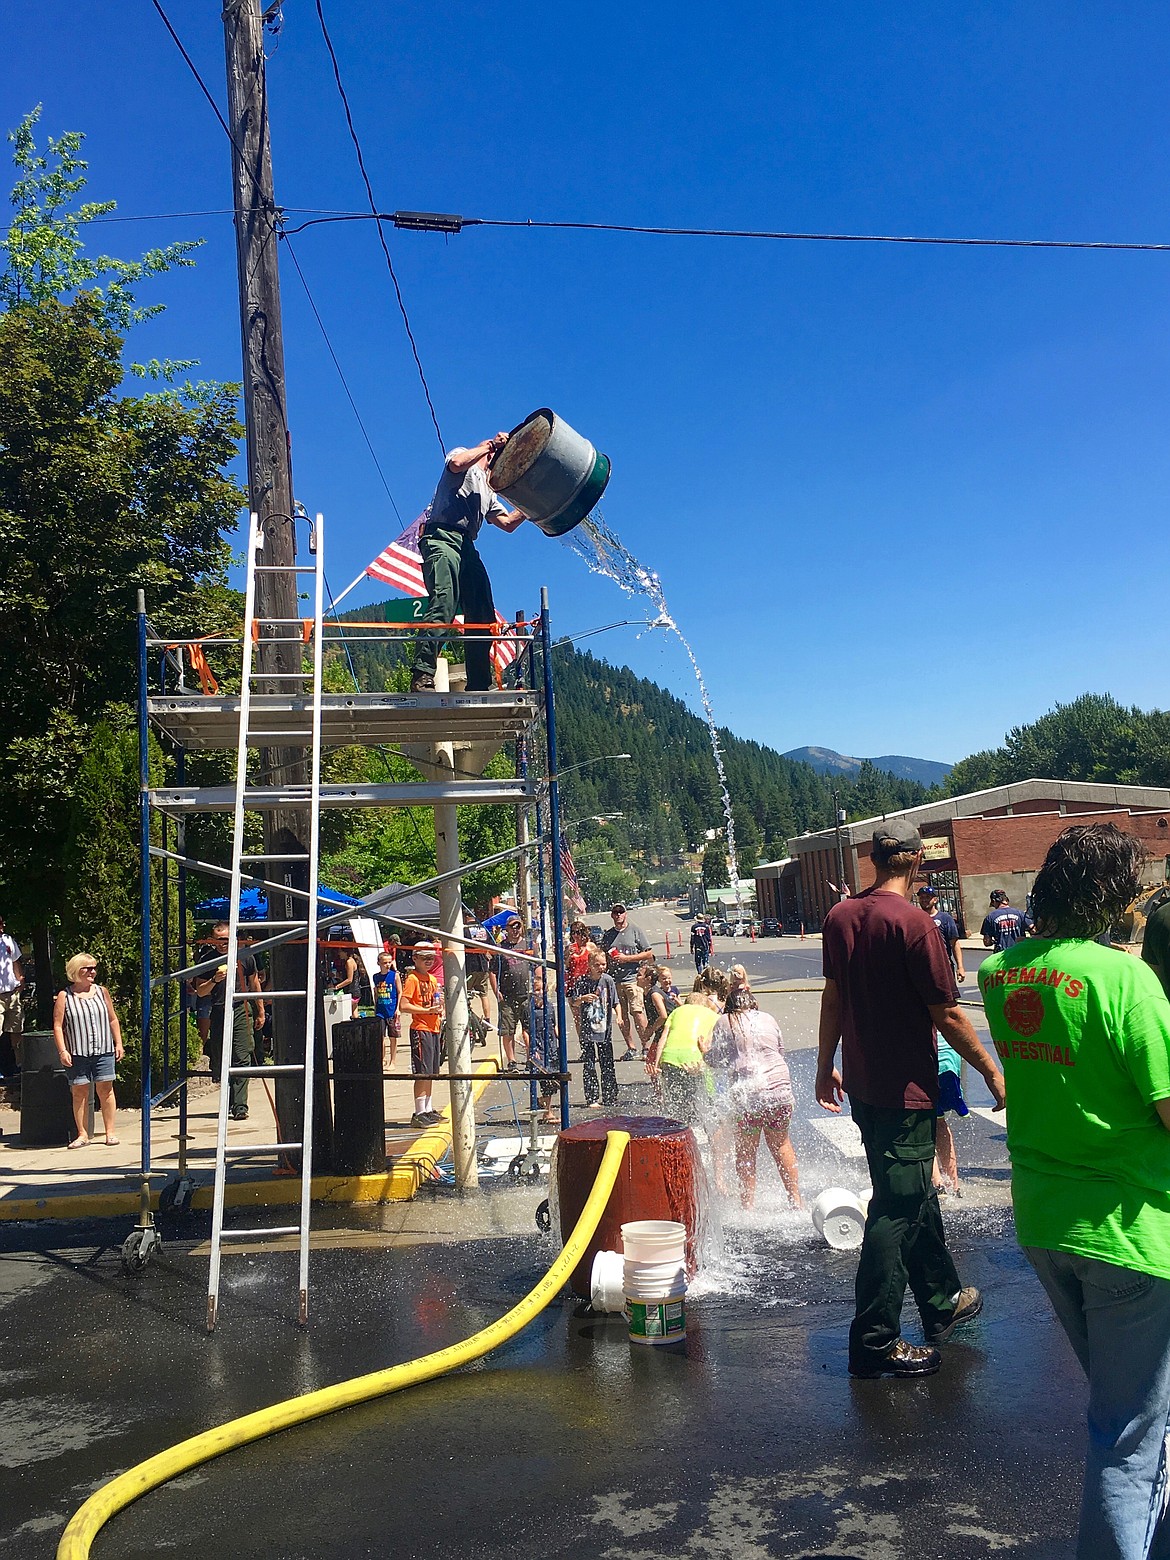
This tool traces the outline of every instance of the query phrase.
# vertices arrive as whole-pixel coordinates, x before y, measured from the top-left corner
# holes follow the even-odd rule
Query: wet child
[[[560,1071],[555,1008],[546,989],[545,969],[536,965],[533,972],[529,1059],[530,1070],[553,1073]],[[559,1118],[554,1111],[552,1103],[558,1087],[553,1080],[541,1078],[538,1083],[542,1111],[541,1122],[545,1124],[556,1124]]]
[[[415,1105],[411,1125],[415,1127],[433,1125],[443,1118],[432,1109],[432,1084],[440,1069],[443,991],[434,973],[438,959],[438,950],[432,943],[419,943],[414,948],[413,967],[404,980],[399,1009],[409,1017],[410,1033],[411,1069],[415,1075],[414,1092]]]
[[[578,981],[573,1003],[578,1022],[582,1049],[585,1104],[590,1109],[615,1107],[618,1102],[618,1088],[613,1055],[612,1035],[614,1012],[618,1002],[617,988],[613,978],[606,973],[607,957],[599,948],[589,953],[587,973]],[[600,1072],[600,1099],[598,1085],[598,1072]]]

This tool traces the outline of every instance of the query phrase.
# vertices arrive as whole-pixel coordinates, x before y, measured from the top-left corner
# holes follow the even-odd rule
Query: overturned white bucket
[[[595,1255],[591,1271],[591,1306],[594,1312],[612,1314],[623,1313],[625,1309],[624,1264],[622,1253],[600,1250]]]
[[[856,1194],[842,1187],[829,1187],[820,1193],[810,1209],[813,1226],[831,1248],[841,1250],[856,1249],[863,1241],[868,1193],[863,1200]]]

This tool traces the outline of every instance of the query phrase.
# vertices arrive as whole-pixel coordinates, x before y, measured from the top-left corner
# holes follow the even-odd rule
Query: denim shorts
[[[89,1056],[74,1056],[72,1065],[68,1070],[68,1080],[71,1085],[78,1086],[91,1082],[113,1082],[115,1078],[115,1055],[113,1051]]]
[[[969,1115],[969,1110],[961,1090],[959,1074],[948,1070],[939,1072],[939,1095],[937,1112],[940,1116],[950,1110],[961,1116]]]

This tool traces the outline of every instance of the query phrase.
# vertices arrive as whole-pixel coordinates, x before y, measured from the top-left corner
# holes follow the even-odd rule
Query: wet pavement
[[[633,1348],[621,1319],[581,1316],[571,1299],[553,1305],[504,1349],[462,1372],[232,1453],[139,1501],[98,1535],[94,1556],[233,1554],[282,1557],[579,1555],[610,1560],[658,1560],[676,1556],[851,1560],[955,1560],[1003,1554],[1037,1560],[1071,1553],[1082,1456],[1084,1389],[1070,1351],[1013,1240],[1001,1119],[975,1114],[959,1126],[967,1194],[944,1213],[963,1278],[986,1291],[986,1313],[948,1346],[941,1374],[921,1382],[853,1382],[844,1370],[855,1255],[828,1250],[804,1216],[786,1211],[769,1166],[756,1211],[725,1210],[723,1247],[691,1289],[685,1349]],[[207,1226],[197,1217],[174,1227],[162,1259],[133,1280],[119,1266],[120,1226],[19,1226],[0,1229],[1,1558],[51,1555],[67,1517],[98,1484],[177,1439],[257,1407],[455,1342],[497,1317],[533,1286],[556,1252],[533,1218],[544,1189],[498,1184],[467,1200],[438,1187],[407,1205],[322,1211],[315,1219],[311,1327],[301,1331],[290,1319],[295,1256],[240,1253],[226,1262],[220,1330],[203,1333]],[[828,1183],[863,1186],[865,1173],[842,1122],[828,1123],[811,1102],[812,1051],[792,1057],[799,1105],[793,1131],[806,1197]],[[622,1108],[651,1105],[648,1089],[628,1082]],[[920,1336],[909,1308],[906,1335]]]

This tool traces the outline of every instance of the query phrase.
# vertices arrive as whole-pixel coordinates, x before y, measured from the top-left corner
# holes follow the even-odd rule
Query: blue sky
[[[952,761],[1087,689],[1164,707],[1170,255],[776,243],[471,228],[456,238],[391,232],[390,243],[447,444],[470,443],[549,404],[612,457],[604,515],[634,554],[661,573],[672,612],[695,646],[721,723],[781,749],[812,742],[860,755],[896,751]],[[377,7],[330,0],[325,7],[380,206],[485,216],[801,230],[1168,241],[1170,11],[1157,3],[809,5],[513,4],[419,0]],[[43,101],[42,133],[86,130],[92,197],[116,197],[121,215],[214,210],[230,203],[228,144],[147,0],[80,0],[63,20],[35,6],[9,16],[1,87],[6,125]],[[371,223],[313,227],[294,243],[405,522],[428,501],[440,456]],[[340,590],[400,529],[289,265],[282,271],[296,494],[326,516],[330,582]],[[311,0],[290,0],[269,73],[277,196],[286,206],[362,209],[363,193]],[[158,285],[168,313],[138,333],[135,356],[199,357],[206,377],[239,378],[239,334],[231,221],[223,216],[104,226],[102,244],[125,255],[175,237],[206,237],[198,268]],[[627,602],[558,543],[527,527],[482,543],[502,611],[532,606],[547,583],[557,633],[574,633],[627,616]],[[695,702],[693,676],[676,642],[626,628],[588,643]],[[224,69],[218,6],[173,0],[169,15],[221,104]]]

